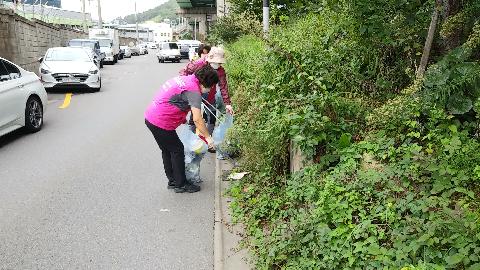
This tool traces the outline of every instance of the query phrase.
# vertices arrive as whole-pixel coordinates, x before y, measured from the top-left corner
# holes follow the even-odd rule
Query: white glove
[[[234,113],[232,105],[226,105],[225,108],[226,108],[226,112],[232,115],[234,115]]]

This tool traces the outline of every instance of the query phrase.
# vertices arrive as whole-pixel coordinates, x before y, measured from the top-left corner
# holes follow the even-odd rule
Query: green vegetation
[[[153,21],[156,22],[163,22],[164,19],[169,19],[173,20],[177,17],[176,12],[179,7],[176,0],[168,0],[168,1],[159,6],[141,13],[138,13],[137,16],[139,22]],[[123,20],[127,23],[131,24],[135,23],[135,14],[124,17]]]
[[[448,1],[453,5],[442,11],[428,69],[423,79],[416,79],[415,74],[422,52],[435,1],[361,0],[357,1],[325,1],[301,6],[284,4],[290,10],[274,12],[273,21],[277,22],[267,40],[258,37],[258,29],[249,32],[246,27],[239,27],[236,35],[220,28],[233,29],[228,19],[218,22],[214,31],[217,40],[229,41],[227,70],[237,114],[235,127],[228,135],[241,154],[241,169],[252,172],[234,185],[228,193],[234,198],[232,209],[235,221],[245,224],[244,244],[252,253],[256,269],[480,269],[480,38],[480,1]],[[297,145],[311,162],[302,171],[292,174],[289,170],[289,144]],[[245,14],[255,14],[257,10],[239,4],[233,9]]]

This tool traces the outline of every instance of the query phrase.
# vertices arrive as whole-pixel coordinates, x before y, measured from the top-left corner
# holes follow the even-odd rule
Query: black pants
[[[162,152],[162,156],[164,167],[165,173],[168,179],[170,185],[175,185],[176,187],[180,187],[184,186],[186,182],[185,167],[185,160],[184,147],[177,134],[175,130],[171,131],[162,129],[152,124],[147,120],[144,122],[152,133],[158,145]]]

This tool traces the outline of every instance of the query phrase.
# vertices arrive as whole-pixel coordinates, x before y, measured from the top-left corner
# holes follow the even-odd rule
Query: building
[[[217,8],[217,0],[176,0],[180,8],[178,9],[177,14],[179,16],[187,19],[187,23],[189,27],[188,31],[192,33],[193,38],[197,40],[205,40],[207,34],[212,23],[216,20],[219,10],[227,12],[228,7],[226,5],[227,1],[222,1],[222,8]]]
[[[118,29],[120,37],[137,39],[137,33],[136,24],[127,24],[123,25],[113,24],[104,24],[103,27],[105,28],[109,28]],[[146,27],[139,25],[138,30],[138,39],[143,42],[149,42],[154,40],[154,35],[153,31]]]
[[[218,0],[216,1],[217,11],[217,16],[220,17],[226,16],[230,11],[231,7],[231,5],[228,0]]]
[[[145,22],[147,23],[141,25],[142,27],[150,29],[153,33],[153,40],[155,43],[168,42],[172,41],[173,39],[173,30],[170,25],[169,23],[163,22],[165,23]]]

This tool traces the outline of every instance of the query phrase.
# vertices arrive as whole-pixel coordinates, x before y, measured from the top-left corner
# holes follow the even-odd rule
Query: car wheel
[[[94,88],[95,93],[96,92],[99,92],[100,91],[102,86],[102,82],[100,78],[100,86],[98,88]]]
[[[25,111],[25,128],[28,132],[33,133],[38,131],[42,128],[43,124],[43,107],[41,102],[39,98],[37,97],[30,97],[27,101]]]

